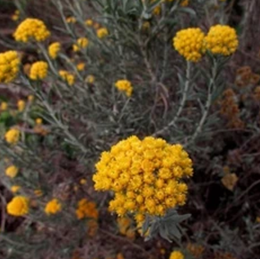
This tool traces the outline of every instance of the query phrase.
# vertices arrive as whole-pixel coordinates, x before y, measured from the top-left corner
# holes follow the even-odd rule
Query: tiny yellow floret
[[[102,39],[103,38],[107,36],[108,35],[108,31],[107,28],[103,27],[104,28],[101,28],[97,30],[97,34],[98,38]]]
[[[69,72],[64,70],[60,70],[59,73],[60,77],[70,85],[70,86],[74,84],[75,80],[75,78],[73,74]]]
[[[16,177],[19,171],[19,170],[16,166],[12,165],[10,166],[5,170],[5,174],[9,177],[12,178]]]
[[[61,49],[61,44],[59,42],[55,42],[51,44],[50,44],[48,48],[48,51],[49,55],[52,59],[56,59]]]
[[[40,80],[44,79],[47,75],[48,71],[48,64],[46,62],[42,61],[38,61],[38,62],[33,63],[30,69],[30,73],[29,75],[30,79],[35,80]]]
[[[11,188],[11,190],[13,193],[17,193],[20,189],[21,187],[17,185],[13,185]]]
[[[7,205],[7,210],[8,214],[15,216],[23,216],[27,214],[28,214],[29,210],[29,199],[23,196],[15,196]]]
[[[20,131],[17,129],[13,128],[9,130],[5,133],[5,139],[7,143],[12,144],[16,144],[19,140],[20,135]]]
[[[56,214],[61,211],[61,206],[60,202],[56,199],[53,199],[47,203],[45,207],[45,210],[44,210],[47,215],[52,215]]]
[[[73,44],[73,51],[76,52],[77,52],[84,49],[88,46],[89,42],[87,38],[83,37],[78,39],[77,40],[76,44]]]
[[[17,77],[19,70],[20,63],[20,59],[18,53],[15,51],[6,51],[8,52],[0,53],[0,83],[8,83],[12,81]]]
[[[172,252],[169,258],[170,259],[184,259],[184,254],[183,256],[182,252],[176,250]]]
[[[127,80],[118,80],[115,84],[116,88],[120,91],[124,91],[129,98],[132,94],[133,88],[131,82]]]
[[[18,100],[17,105],[18,111],[20,112],[24,111],[24,110],[26,106],[26,104],[24,100]]]

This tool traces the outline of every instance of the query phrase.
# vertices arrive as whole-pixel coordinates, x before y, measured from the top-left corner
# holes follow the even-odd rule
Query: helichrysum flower
[[[0,83],[8,83],[14,80],[17,76],[19,71],[20,59],[17,52],[15,51],[6,51],[8,52],[0,53]]]
[[[172,252],[169,258],[170,259],[184,259],[184,255],[179,251],[176,250]]]
[[[13,128],[9,130],[5,133],[5,139],[7,143],[12,144],[16,144],[19,140],[20,135],[20,131],[17,129]]]
[[[15,21],[19,20],[20,15],[20,11],[19,10],[15,10],[15,11],[11,18],[14,22]]]
[[[66,19],[67,24],[68,23],[72,23],[72,24],[76,23],[76,18],[72,16],[68,17]]]
[[[19,170],[16,166],[12,165],[10,166],[5,170],[5,174],[9,177],[12,178],[16,177],[19,171]]]
[[[103,38],[107,36],[108,35],[108,31],[107,28],[103,27],[103,28],[98,29],[96,33],[97,33],[98,38],[102,39]]]
[[[29,95],[27,98],[27,99],[29,102],[33,102],[34,98],[34,96],[33,95]]]
[[[83,71],[85,68],[85,63],[81,62],[77,64],[77,70],[79,71]]]
[[[76,43],[76,44],[73,45],[73,51],[76,52],[86,48],[88,46],[89,42],[87,38],[83,37],[81,38],[79,38]]]
[[[48,48],[48,51],[49,55],[52,59],[56,59],[61,48],[61,44],[59,42],[55,42],[51,44],[50,44]]]
[[[86,25],[88,26],[92,26],[93,24],[93,20],[89,19],[88,18],[85,22]]]
[[[121,91],[124,91],[129,98],[132,94],[133,88],[131,82],[127,80],[118,80],[115,84],[116,88]]]
[[[94,83],[95,79],[96,78],[92,75],[88,75],[90,76],[87,76],[85,80],[86,80],[87,83],[92,84]]]
[[[70,86],[74,84],[75,80],[75,78],[73,74],[69,72],[64,70],[60,70],[59,73],[60,77],[70,85]]]
[[[13,185],[10,190],[14,193],[17,193],[19,191],[21,187],[17,185]]]
[[[23,216],[27,214],[28,214],[29,210],[29,199],[23,196],[15,196],[7,205],[7,210],[8,214],[15,216]]]
[[[30,69],[30,76],[29,74],[30,79],[35,80],[40,80],[44,79],[47,75],[48,71],[48,64],[46,62],[42,61],[38,61],[38,62],[33,63]]]
[[[61,204],[57,199],[53,199],[47,203],[45,207],[45,210],[44,210],[47,215],[52,215],[56,214],[61,211]]]
[[[81,199],[78,203],[76,211],[76,214],[78,219],[89,218],[97,219],[98,217],[98,210],[96,208],[96,204],[93,202],[91,202],[86,199]]]
[[[1,102],[0,109],[2,111],[4,111],[8,109],[8,103],[6,102]]]
[[[42,118],[37,118],[35,121],[36,124],[38,125],[42,125]]]
[[[201,29],[197,28],[187,28],[189,29],[184,29],[179,31],[173,39],[173,45],[176,50],[188,61],[196,62],[200,60],[204,51],[204,40],[205,36]]]
[[[181,181],[185,177],[189,177],[193,174],[192,162],[187,153],[180,144],[174,145],[167,144],[164,140],[159,138],[147,137],[143,140],[138,139],[135,135],[124,140],[113,146],[109,152],[103,152],[99,161],[96,165],[97,173],[92,177],[95,184],[95,189],[105,191],[110,190],[114,192],[114,198],[110,203],[109,207],[110,211],[116,212],[119,216],[123,216],[128,213],[133,213],[137,222],[143,222],[144,215],[148,214],[154,216],[164,216],[168,209],[174,208],[179,205],[184,205],[186,200],[187,185]]]
[[[231,26],[223,25],[216,25],[211,27],[205,39],[206,48],[211,52],[214,54],[220,54],[226,56],[233,54],[236,50],[239,44],[237,36],[235,29],[230,27]]]
[[[25,101],[21,100],[18,100],[17,105],[18,111],[20,112],[24,111],[26,105]]]
[[[34,41],[40,42],[45,40],[50,36],[50,32],[45,25],[44,22],[38,19],[32,18],[28,18],[24,20],[24,21],[20,23],[16,30],[14,34],[14,37],[16,41],[25,42],[25,43],[31,40],[36,40]]]

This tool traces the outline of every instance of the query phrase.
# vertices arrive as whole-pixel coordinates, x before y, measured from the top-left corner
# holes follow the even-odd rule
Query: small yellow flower
[[[8,130],[5,135],[5,139],[7,143],[12,144],[16,144],[19,140],[20,135],[20,131],[17,129],[13,128],[9,130]]]
[[[83,38],[79,38],[76,43],[76,44],[73,45],[73,51],[76,52],[77,52],[84,49],[88,46],[89,42],[87,38],[85,37],[81,37]]]
[[[69,72],[64,70],[60,70],[59,73],[60,77],[70,85],[70,86],[74,84],[75,80],[75,78],[73,74]]]
[[[23,216],[27,214],[28,214],[29,210],[29,199],[23,196],[15,196],[7,205],[7,210],[8,214],[15,216]]]
[[[29,95],[27,98],[28,101],[31,102],[34,100],[34,96],[33,95]]]
[[[81,179],[80,182],[81,185],[85,185],[87,182],[87,180],[85,179]]]
[[[72,23],[72,24],[76,23],[76,18],[71,16],[72,17],[67,17],[66,20],[67,23]]]
[[[16,41],[24,42],[26,43],[31,40],[36,40],[34,41],[40,42],[46,40],[50,35],[50,33],[43,22],[42,20],[32,18],[28,18],[19,24],[14,34],[14,37]]]
[[[0,83],[8,83],[12,81],[18,76],[20,63],[20,59],[17,52],[15,51],[6,51],[8,52],[0,53]]]
[[[7,102],[2,102],[0,108],[1,111],[4,111],[8,109],[8,106]]]
[[[12,20],[15,21],[19,20],[20,15],[20,11],[18,10],[17,9],[11,17]]]
[[[78,219],[89,218],[97,219],[98,217],[98,210],[96,208],[96,204],[93,202],[91,202],[86,199],[82,199],[78,202],[78,206],[76,210],[76,214]]]
[[[33,63],[30,69],[30,76],[29,74],[30,79],[35,80],[40,80],[44,79],[47,75],[48,71],[48,64],[46,62],[42,61],[38,61],[38,62]]]
[[[34,190],[34,194],[38,197],[41,197],[43,194],[42,190],[38,189],[36,190]]]
[[[108,35],[108,31],[107,28],[103,27],[104,28],[101,28],[97,30],[97,34],[98,38],[102,39],[103,38],[107,36]]]
[[[211,27],[205,39],[206,48],[211,52],[214,54],[220,54],[226,56],[228,56],[234,53],[238,47],[239,42],[238,41],[237,35],[235,29],[230,27],[231,26],[223,25],[216,25]]]
[[[15,185],[11,187],[11,191],[14,193],[17,193],[20,189],[21,187],[17,185]]]
[[[233,191],[236,184],[238,180],[238,178],[236,174],[235,173],[232,173],[228,174],[224,175],[224,176],[221,180],[222,183],[228,190]]]
[[[16,177],[19,171],[19,170],[16,166],[12,165],[13,166],[9,166],[5,171],[5,173],[8,177],[12,178]]]
[[[130,81],[126,80],[118,80],[115,84],[116,88],[121,91],[124,91],[129,98],[132,94],[133,88]]]
[[[88,18],[85,22],[86,25],[88,26],[92,26],[93,24],[93,20],[89,19]]]
[[[93,84],[95,80],[95,77],[93,75],[89,75],[88,77],[87,75],[86,82],[89,84]]]
[[[35,121],[35,122],[37,125],[41,125],[43,121],[42,118],[37,118]]]
[[[52,59],[56,59],[61,48],[61,44],[59,42],[55,42],[51,44],[50,44],[48,48],[48,51],[49,55]]]
[[[85,63],[81,62],[82,63],[78,63],[77,66],[77,70],[79,71],[83,71],[85,68]]]
[[[52,215],[56,214],[61,211],[61,206],[60,202],[56,199],[53,199],[47,203],[45,207],[45,210],[44,210],[47,215]]]
[[[203,32],[202,32],[200,28],[187,28],[189,29],[184,29],[179,31],[173,39],[173,45],[176,50],[188,61],[196,62],[200,60],[202,57],[203,52],[204,54],[204,40],[205,36]]]
[[[170,259],[184,259],[184,255],[179,251],[176,250],[172,252],[169,258]]]
[[[26,105],[25,101],[21,100],[18,100],[17,105],[18,111],[20,112],[24,111]]]

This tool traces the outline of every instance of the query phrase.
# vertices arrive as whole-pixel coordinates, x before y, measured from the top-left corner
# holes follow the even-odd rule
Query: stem
[[[190,84],[191,64],[188,60],[187,62],[186,75],[186,79],[184,87],[184,90],[181,102],[178,110],[172,121],[166,126],[162,129],[153,134],[153,136],[156,136],[163,133],[167,130],[172,126],[175,125],[175,124],[182,112],[185,105]]]
[[[212,96],[214,92],[215,87],[215,83],[217,75],[217,63],[214,59],[212,71],[212,77],[211,77],[208,89],[208,92],[207,99],[203,114],[199,123],[189,143],[195,142],[194,141],[200,133],[205,122],[208,116],[212,101]]]

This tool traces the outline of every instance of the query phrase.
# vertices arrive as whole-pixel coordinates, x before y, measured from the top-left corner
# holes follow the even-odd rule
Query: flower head
[[[93,24],[93,20],[92,19],[88,19],[85,21],[85,25],[90,26],[94,25]]]
[[[17,76],[19,71],[20,59],[17,52],[15,51],[6,51],[8,52],[0,53],[0,83],[8,83],[14,80]]]
[[[197,28],[187,28],[189,29],[184,29],[179,31],[173,39],[173,45],[176,50],[188,61],[196,62],[200,60],[204,51],[204,40],[205,36],[201,29]]]
[[[45,210],[44,210],[47,215],[56,214],[61,211],[61,206],[60,202],[56,199],[53,199],[47,203],[45,207]]]
[[[7,143],[12,144],[16,144],[19,140],[20,135],[20,131],[17,129],[13,128],[9,130],[5,133],[5,139]]]
[[[35,80],[40,80],[44,79],[47,75],[48,71],[48,64],[46,62],[42,61],[38,61],[38,62],[33,63],[30,69],[30,76],[29,74],[30,79]]]
[[[98,38],[102,39],[103,38],[107,36],[108,35],[108,31],[107,28],[103,27],[104,28],[101,28],[97,30],[97,34]]]
[[[56,59],[61,48],[61,44],[59,42],[55,42],[51,44],[50,44],[48,48],[48,51],[49,55],[52,59]]]
[[[75,78],[73,74],[69,72],[64,70],[60,70],[59,73],[60,77],[70,85],[70,86],[74,84],[75,80]]]
[[[29,199],[23,196],[15,196],[7,205],[7,210],[8,214],[15,216],[23,216],[27,214],[28,214],[29,210]]]
[[[184,256],[180,251],[174,250],[171,254],[169,258],[170,259],[184,259]]]
[[[211,52],[214,54],[220,54],[225,56],[229,56],[235,52],[237,48],[239,43],[237,37],[237,35],[235,29],[234,29],[229,26],[225,25],[216,25],[211,27],[206,37],[205,38],[206,48]]]
[[[6,102],[1,102],[0,109],[2,111],[4,111],[8,109],[8,103]]]
[[[192,162],[188,155],[179,144],[175,145],[168,144],[162,139],[158,139],[151,137],[147,137],[143,140],[138,139],[135,135],[124,140],[113,146],[109,152],[103,152],[100,160],[96,165],[97,172],[93,177],[95,184],[95,189],[105,191],[110,190],[114,192],[114,198],[110,203],[110,210],[116,212],[119,216],[123,216],[128,213],[134,213],[137,221],[143,221],[143,215],[148,214],[154,216],[164,216],[168,209],[174,208],[176,206],[185,204],[187,189],[187,185],[181,181],[185,177],[189,177],[193,174]]]
[[[38,19],[32,18],[27,18],[22,22],[20,23],[15,32],[14,35],[15,40],[18,41],[24,42],[26,43],[31,40],[36,40],[34,41],[40,42],[45,40],[50,36],[50,32],[49,31],[45,25],[44,22]]]
[[[5,174],[9,177],[12,178],[16,177],[19,171],[19,170],[16,166],[12,165],[10,166],[5,170]]]
[[[24,111],[26,104],[24,100],[18,100],[17,105],[18,111],[20,112]]]
[[[17,193],[20,189],[21,187],[17,185],[13,185],[11,188],[11,190],[13,193]]]
[[[127,80],[118,80],[115,84],[116,88],[121,91],[124,91],[129,98],[132,94],[133,88],[131,82]]]
[[[79,38],[76,43],[76,44],[73,45],[73,51],[76,52],[86,48],[88,46],[89,42],[87,38],[83,37],[81,38]]]
[[[77,206],[76,214],[78,219],[89,218],[97,219],[98,217],[98,210],[96,208],[96,204],[93,202],[91,202],[86,199],[81,199],[78,203],[78,208]]]

